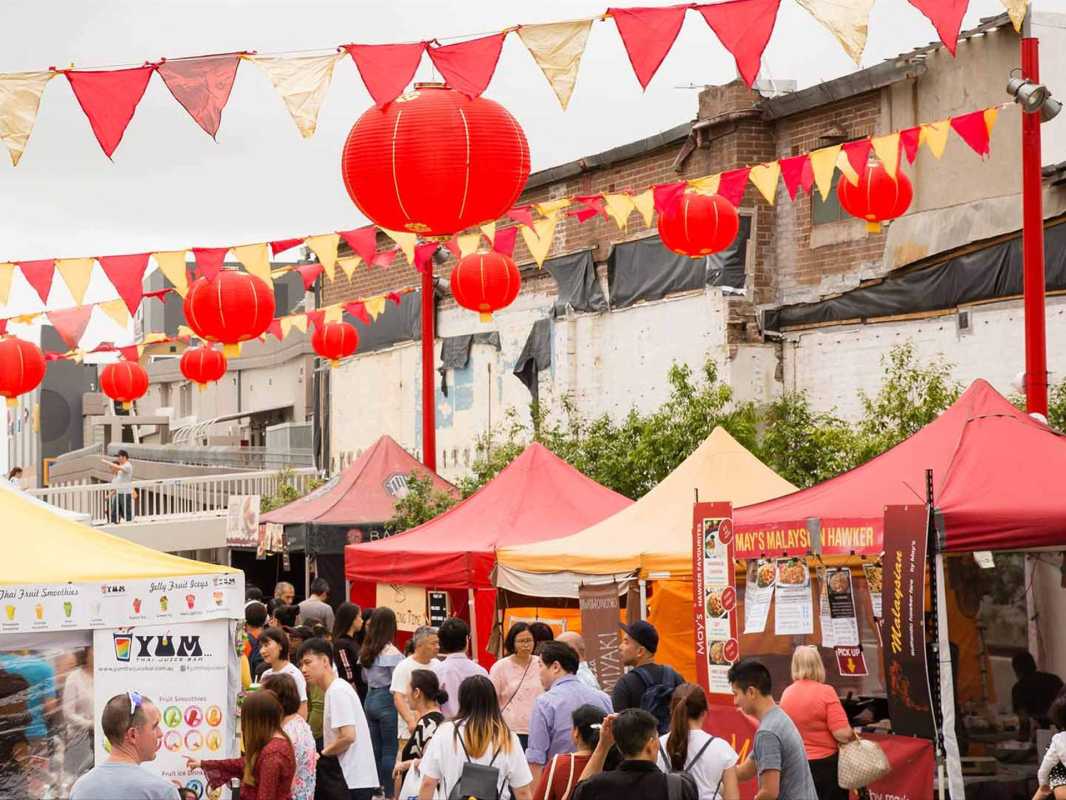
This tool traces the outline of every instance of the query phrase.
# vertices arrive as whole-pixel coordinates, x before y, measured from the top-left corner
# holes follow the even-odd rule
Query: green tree
[[[821,482],[853,467],[857,458],[857,441],[854,429],[844,421],[830,414],[814,412],[806,393],[787,393],[762,409],[762,434],[756,452],[765,463],[788,481],[802,488]]]
[[[286,467],[278,472],[277,488],[274,494],[260,497],[260,513],[265,513],[286,505],[309,493],[322,485],[324,481],[318,478],[312,478],[308,480],[305,491],[301,492],[297,487],[295,472],[292,467]]]
[[[430,476],[414,471],[407,476],[407,493],[396,502],[394,517],[386,524],[387,533],[393,534],[408,530],[432,519],[448,510],[458,502],[458,498],[447,492],[436,489]]]

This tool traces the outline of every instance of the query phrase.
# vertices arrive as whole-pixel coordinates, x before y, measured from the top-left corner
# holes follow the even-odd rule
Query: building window
[[[826,200],[822,200],[821,194],[816,188],[812,186],[811,205],[812,225],[818,225],[832,223],[853,219],[840,205],[837,194],[837,185],[844,175],[837,169],[833,175],[831,189]]]
[[[160,401],[159,405],[163,408],[170,407],[171,399],[171,384],[167,383],[163,383],[159,385],[160,397]]]

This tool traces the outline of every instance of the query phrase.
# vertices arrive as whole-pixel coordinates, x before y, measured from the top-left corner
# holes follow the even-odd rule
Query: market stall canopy
[[[22,490],[11,485],[5,481],[0,480],[0,490],[13,494],[37,506],[44,508],[59,517],[81,523],[90,524],[92,518],[90,514],[68,510],[48,503]]]
[[[260,523],[355,526],[387,522],[394,517],[396,503],[406,492],[408,475],[414,472],[430,478],[434,489],[456,495],[456,488],[420,463],[388,435],[383,435],[373,445],[333,479],[304,497],[261,516]]]
[[[640,500],[616,514],[573,535],[532,544],[500,549],[498,559],[497,586],[533,596],[576,596],[579,583],[597,582],[589,576],[624,576],[639,569],[645,577],[651,572],[678,578],[691,575],[692,553],[692,507],[697,489],[701,500],[730,501],[737,507],[795,492],[796,488],[761,462],[719,426],[694,452]]]
[[[627,498],[596,483],[536,442],[475,494],[443,514],[407,532],[375,542],[346,547],[346,574],[349,580],[382,583],[414,584],[442,589],[488,586],[497,549],[571,534],[605,518],[631,504]]]
[[[932,470],[934,503],[943,514],[948,550],[1013,550],[1050,546],[1061,547],[1066,529],[1066,506],[1060,481],[1066,464],[1066,439],[1015,407],[984,380],[977,380],[938,418],[895,447],[855,469],[793,495],[739,509],[735,515],[738,557],[807,552],[813,542],[803,536],[819,532],[822,554],[880,553],[883,540],[883,512],[886,505],[924,503],[927,468]]]

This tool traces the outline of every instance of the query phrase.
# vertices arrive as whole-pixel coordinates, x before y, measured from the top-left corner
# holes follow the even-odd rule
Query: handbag
[[[888,774],[892,770],[887,757],[881,746],[874,741],[858,738],[840,746],[838,760],[838,785],[846,790],[864,788]]]

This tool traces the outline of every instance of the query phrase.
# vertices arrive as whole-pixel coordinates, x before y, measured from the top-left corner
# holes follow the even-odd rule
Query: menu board
[[[696,503],[693,512],[693,562],[697,667],[700,682],[714,703],[732,703],[732,693],[727,676],[730,666],[740,658],[738,634],[734,556],[734,541],[731,503]]]
[[[859,645],[859,634],[854,601],[851,571],[849,567],[825,569],[825,582],[829,613],[833,630],[834,646],[855,647]]]
[[[768,614],[776,583],[776,566],[772,559],[757,559],[749,562],[745,592],[745,634],[761,633],[765,631]]]
[[[813,601],[810,572],[804,558],[795,557],[776,559],[776,588],[775,635],[808,635],[813,633]]]
[[[825,569],[817,569],[817,576],[819,587],[819,617],[821,633],[821,646],[825,648],[835,648],[835,632],[830,614]]]
[[[863,564],[863,568],[867,583],[868,591],[872,607],[872,611],[874,619],[880,619],[883,617],[882,594],[882,563],[879,559],[876,563],[867,563]]]

